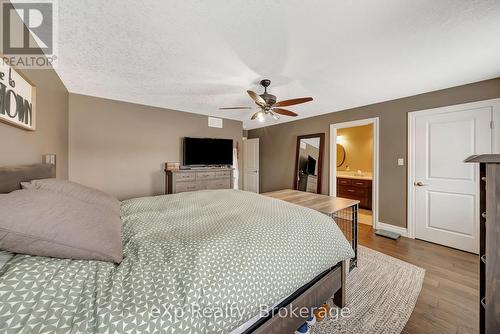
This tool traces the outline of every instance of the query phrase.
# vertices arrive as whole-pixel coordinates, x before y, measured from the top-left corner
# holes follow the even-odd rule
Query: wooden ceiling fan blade
[[[220,107],[219,110],[248,110],[253,109],[253,107]]]
[[[314,99],[311,97],[306,97],[302,98],[299,98],[287,100],[277,102],[272,106],[275,107],[279,107],[295,105],[304,103],[312,101]]]
[[[266,101],[260,96],[256,93],[252,91],[248,90],[247,91],[248,94],[259,106],[264,107],[266,106]]]
[[[279,108],[273,108],[272,111],[279,114],[289,116],[295,117],[299,115],[291,111],[285,109]]]

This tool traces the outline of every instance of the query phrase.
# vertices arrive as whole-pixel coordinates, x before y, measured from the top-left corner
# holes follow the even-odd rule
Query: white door
[[[259,182],[260,184],[259,175],[259,138],[249,139],[243,141],[243,146],[244,159],[243,161],[244,167],[243,190],[252,192],[259,193]]]
[[[493,136],[491,127],[493,114],[491,107],[483,107],[460,109],[459,105],[454,111],[450,107],[427,112],[415,113],[414,120],[414,176],[413,185],[415,237],[424,240],[463,250],[478,254],[479,242],[479,194],[478,165],[462,162],[469,156],[475,154],[491,153]]]

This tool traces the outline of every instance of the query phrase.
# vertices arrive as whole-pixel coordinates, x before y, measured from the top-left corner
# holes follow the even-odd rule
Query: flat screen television
[[[307,173],[310,175],[315,175],[316,163],[316,159],[310,156],[308,156],[307,169]]]
[[[225,165],[232,165],[233,161],[233,139],[227,139],[197,138],[185,137],[183,145],[183,165],[188,166],[202,166]]]

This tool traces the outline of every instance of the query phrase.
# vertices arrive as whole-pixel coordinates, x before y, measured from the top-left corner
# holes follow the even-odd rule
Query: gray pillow
[[[122,259],[121,219],[117,213],[102,206],[81,201],[56,191],[36,190],[18,190],[5,195],[0,195],[0,249],[11,252],[60,258],[98,260],[120,263]]]
[[[71,181],[54,179],[54,178],[34,180],[30,182],[22,182],[21,185],[23,189],[36,189],[54,191],[80,200],[92,204],[96,204],[104,206],[116,212],[120,213],[120,202],[114,197],[106,193]]]

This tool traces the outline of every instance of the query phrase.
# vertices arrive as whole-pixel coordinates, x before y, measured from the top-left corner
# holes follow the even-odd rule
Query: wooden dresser
[[[337,177],[337,196],[340,197],[352,199],[360,201],[359,207],[365,209],[371,210],[372,206],[372,180],[366,179],[347,178],[341,177]]]
[[[479,303],[480,315],[480,333],[495,334],[500,332],[500,218],[500,154],[475,155],[470,157],[465,162],[473,162],[480,163],[480,245],[479,249],[480,263],[480,299]]]
[[[166,170],[166,180],[165,193],[170,194],[209,189],[233,189],[233,172],[232,168],[214,168],[212,169],[202,169],[180,170]]]

